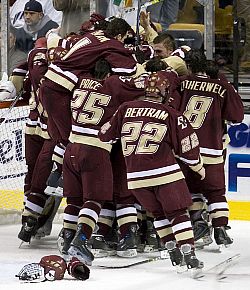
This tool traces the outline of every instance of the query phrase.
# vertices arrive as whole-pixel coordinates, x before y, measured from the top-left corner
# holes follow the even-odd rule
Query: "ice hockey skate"
[[[118,242],[117,249],[117,255],[121,257],[125,257],[130,258],[128,257],[133,257],[137,256],[137,225],[131,225],[127,234]]]
[[[36,235],[35,233],[35,238],[38,239],[40,239],[46,236],[49,236],[51,234],[52,228],[52,222],[51,220],[47,220],[45,224],[37,230]]]
[[[23,242],[27,242],[30,243],[31,237],[35,235],[37,229],[37,225],[38,223],[36,218],[32,216],[28,216],[26,221],[24,222],[20,231],[18,235],[18,238],[22,240]],[[21,242],[21,244],[20,247],[22,244]]]
[[[88,241],[85,235],[82,231],[81,228],[81,224],[79,224],[78,227],[77,231],[73,240],[68,250],[68,253],[71,257],[75,257],[79,259],[79,260],[87,265],[91,265],[93,260],[94,260],[94,256],[90,250],[87,245]]]
[[[195,243],[195,247],[199,249],[205,248],[203,247],[209,245],[213,242],[212,235],[213,227],[205,221],[197,221],[193,223],[193,227]]]
[[[57,241],[57,246],[59,251],[63,257],[65,261],[70,261],[70,257],[68,251],[69,248],[72,241],[74,237],[76,232],[75,230],[62,228],[62,229],[59,234]]]
[[[91,238],[90,238],[88,242],[88,246],[91,250],[91,251],[95,258],[99,258],[116,255],[116,250],[109,245],[106,241],[103,235],[93,234]]]
[[[179,248],[176,246],[176,242],[174,241],[168,241],[165,246],[168,251],[170,258],[171,261],[173,266],[181,265],[181,264],[183,260],[183,255]]]
[[[56,190],[58,186],[59,179],[61,176],[61,171],[60,173],[57,169],[53,171],[50,174],[46,183],[47,186],[44,191],[46,195],[57,195],[56,192]]]
[[[161,242],[159,236],[158,236],[156,231],[153,226],[153,223],[150,227],[150,225],[151,224],[147,223],[148,228],[147,228],[145,240],[146,240],[145,243],[144,252],[148,253],[151,252],[160,251],[164,249],[164,245]]]
[[[191,277],[196,276],[200,273],[202,268],[204,267],[204,263],[197,259],[196,254],[195,256],[194,250],[190,244],[185,244],[181,246],[181,251],[183,254],[184,260],[188,269],[191,270]]]
[[[222,226],[220,227],[215,227],[214,230],[214,238],[216,243],[219,247],[219,249],[220,251],[223,246],[225,247],[229,247],[233,242],[233,239],[229,237],[229,236],[226,231],[231,228],[228,226]]]

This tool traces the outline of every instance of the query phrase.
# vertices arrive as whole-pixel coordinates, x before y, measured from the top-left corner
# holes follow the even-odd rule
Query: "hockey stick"
[[[163,258],[160,256],[157,257],[145,259],[144,260],[132,263],[120,266],[110,266],[100,265],[96,265],[97,268],[108,269],[123,269],[132,267],[144,264],[153,262],[161,260],[165,260],[169,258]]]
[[[193,275],[194,280],[195,279],[199,279],[204,277],[209,274],[215,275],[215,276],[217,280],[221,280],[226,278],[226,275],[223,275],[226,270],[230,267],[234,265],[239,259],[240,258],[240,254],[238,253],[228,258],[205,271],[198,272],[197,274]],[[215,272],[217,273],[212,273]]]
[[[138,47],[140,43],[140,35],[139,31],[140,25],[140,21],[141,5],[141,0],[138,0],[137,14],[136,25],[136,39],[135,46]]]
[[[0,126],[7,120],[7,116],[9,115],[12,110],[16,105],[18,101],[21,97],[23,93],[23,91],[20,91],[16,96],[14,100],[13,100],[8,108],[9,109],[5,112],[4,112],[2,116],[0,116]],[[5,102],[3,103],[8,103],[6,102]]]

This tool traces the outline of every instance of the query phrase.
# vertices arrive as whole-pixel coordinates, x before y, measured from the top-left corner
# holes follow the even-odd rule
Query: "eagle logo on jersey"
[[[187,128],[187,121],[183,116],[179,116],[178,119],[178,126],[182,126],[180,127],[183,129]]]

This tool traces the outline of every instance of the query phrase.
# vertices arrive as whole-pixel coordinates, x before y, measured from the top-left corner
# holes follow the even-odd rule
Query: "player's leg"
[[[52,166],[51,158],[54,146],[53,140],[45,140],[42,149],[39,154],[35,165],[31,183],[31,191],[27,198],[22,216],[23,224],[21,230],[18,235],[21,240],[26,242],[30,242],[31,237],[35,234],[37,230],[41,225],[39,225],[39,218],[41,218],[48,196],[44,195],[44,190],[46,186],[46,181]]]
[[[115,217],[115,206],[113,202],[105,202],[102,207],[95,230],[90,239],[88,244],[91,249],[92,252],[95,257],[104,257],[114,255],[116,254],[117,238],[117,234],[113,230],[113,225]]]
[[[229,209],[227,201],[225,194],[225,184],[224,163],[219,164],[206,165],[206,177],[203,182],[204,182],[204,196],[206,197],[208,205],[208,210],[214,232],[214,236],[215,242],[219,245],[223,245],[227,246],[233,243],[232,237],[231,239],[227,232],[230,227],[228,225]]]
[[[71,121],[70,98],[72,93],[66,89],[47,79],[41,83],[39,94],[39,98],[48,115],[48,131],[52,139],[56,144],[52,158],[54,162],[53,168],[51,174],[48,179],[47,183],[48,187],[45,190],[47,194],[54,195],[58,185],[58,181],[62,173],[63,156],[64,156],[65,149],[68,143],[68,140],[71,129]]]
[[[72,169],[79,173],[82,186],[82,193],[84,201],[83,205],[79,211],[77,227],[77,231],[68,251],[71,256],[75,256],[87,264],[91,264],[94,258],[93,255],[88,247],[88,241],[91,237],[95,229],[101,209],[102,205],[106,201],[111,201],[113,198],[113,186],[112,181],[113,179],[109,153],[108,151],[96,147],[79,144],[70,144],[66,147],[73,150],[69,151]]]
[[[188,268],[202,268],[204,264],[196,258],[194,244],[194,236],[191,222],[189,214],[187,209],[192,203],[192,199],[184,179],[182,179],[171,183],[159,186],[156,191],[156,194],[161,204],[168,221],[170,221],[174,238],[173,242],[169,241],[165,244],[170,253],[171,253],[172,248],[179,248],[183,255]]]
[[[117,246],[117,255],[124,257],[133,257],[137,255],[137,245],[138,241],[137,232],[138,228],[137,217],[137,211],[135,205],[136,199],[128,189],[127,184],[127,178],[125,161],[122,153],[121,144],[118,143],[113,146],[111,154],[111,160],[113,173],[114,195],[114,201],[116,205],[116,214],[117,222],[119,230],[119,240]]]

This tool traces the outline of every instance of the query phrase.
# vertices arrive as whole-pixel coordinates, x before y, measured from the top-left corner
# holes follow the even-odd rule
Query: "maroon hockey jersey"
[[[236,91],[232,85],[227,82],[217,79],[211,79],[203,75],[193,75],[185,76],[180,79],[180,90],[181,96],[178,100],[174,99],[175,106],[190,122],[198,136],[201,149],[201,154],[205,164],[217,164],[223,162],[223,138],[225,125],[225,121],[235,123],[241,123],[244,117],[243,105],[240,96]]]
[[[96,62],[101,58],[106,59],[110,64],[113,72],[121,75],[124,74],[134,74],[136,71],[136,62],[132,52],[128,49],[124,47],[123,43],[113,38],[107,38],[101,30],[86,33],[82,38],[77,41],[63,58],[54,62],[54,63],[50,65],[46,74],[47,78],[69,90],[72,91],[78,81],[78,77],[83,73],[88,72],[94,68]]]
[[[47,131],[47,123],[44,114],[46,115],[39,101],[38,96],[38,91],[40,86],[40,82],[43,77],[47,71],[48,67],[47,58],[47,48],[35,48],[29,52],[27,63],[28,67],[28,72],[26,80],[24,82],[24,86],[25,86],[29,89],[30,97],[29,101],[30,109],[30,113],[26,125],[25,134],[32,134],[38,135],[46,139],[50,138]],[[30,85],[30,88],[27,87]]]
[[[202,166],[199,153],[199,144],[198,139],[195,133],[185,117],[175,110],[164,104],[147,100],[141,100],[123,103],[116,113],[112,118],[110,122],[105,124],[101,129],[99,133],[99,138],[104,142],[114,141],[121,138],[123,152],[126,162],[127,172],[128,188],[131,189],[154,186],[170,183],[184,178],[173,152],[178,156],[195,171],[199,171]]]
[[[98,137],[98,132],[102,125],[110,119],[121,104],[126,101],[133,100],[136,98],[144,95],[144,85],[132,78],[114,75],[108,78],[104,81],[99,81],[89,77],[81,76],[74,91],[72,101],[71,99],[72,121],[72,130],[69,139],[71,143],[80,143],[98,147],[111,151],[111,144],[101,142]]]

